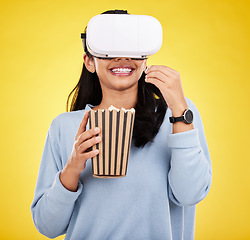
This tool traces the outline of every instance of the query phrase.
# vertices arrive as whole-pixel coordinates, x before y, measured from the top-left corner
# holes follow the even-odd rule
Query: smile
[[[129,68],[127,67],[115,67],[110,69],[109,68],[109,72],[113,75],[118,76],[129,76],[133,73],[135,69],[130,67]]]

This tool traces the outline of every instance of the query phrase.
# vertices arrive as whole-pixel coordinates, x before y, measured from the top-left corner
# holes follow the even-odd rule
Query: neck
[[[135,108],[137,102],[138,86],[138,84],[131,89],[123,91],[111,90],[105,91],[105,89],[102,89],[102,95],[103,93],[101,104],[93,108],[94,110],[101,109],[106,109],[110,107],[112,105],[117,108],[121,109],[122,107],[126,109]]]

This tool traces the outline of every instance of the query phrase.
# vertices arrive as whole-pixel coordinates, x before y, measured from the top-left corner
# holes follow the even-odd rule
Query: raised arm
[[[170,170],[168,175],[169,183],[169,195],[172,201],[181,206],[194,205],[203,199],[208,193],[211,186],[212,176],[212,172],[211,161],[200,114],[191,100],[187,99],[188,107],[194,112],[194,129],[182,132],[169,134],[168,139],[168,145],[172,150],[170,166]]]

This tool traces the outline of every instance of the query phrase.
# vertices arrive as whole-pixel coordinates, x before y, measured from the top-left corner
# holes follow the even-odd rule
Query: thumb
[[[79,126],[78,131],[76,135],[75,140],[77,140],[82,133],[86,131],[86,126],[88,121],[89,115],[89,111],[87,110],[86,109],[85,114]]]

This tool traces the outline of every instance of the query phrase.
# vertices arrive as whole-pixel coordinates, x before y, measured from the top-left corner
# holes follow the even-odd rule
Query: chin
[[[128,90],[134,87],[138,84],[138,81],[131,83],[131,81],[128,82],[128,81],[124,82],[118,82],[117,84],[113,85],[112,84],[112,88],[119,91],[123,91]]]

